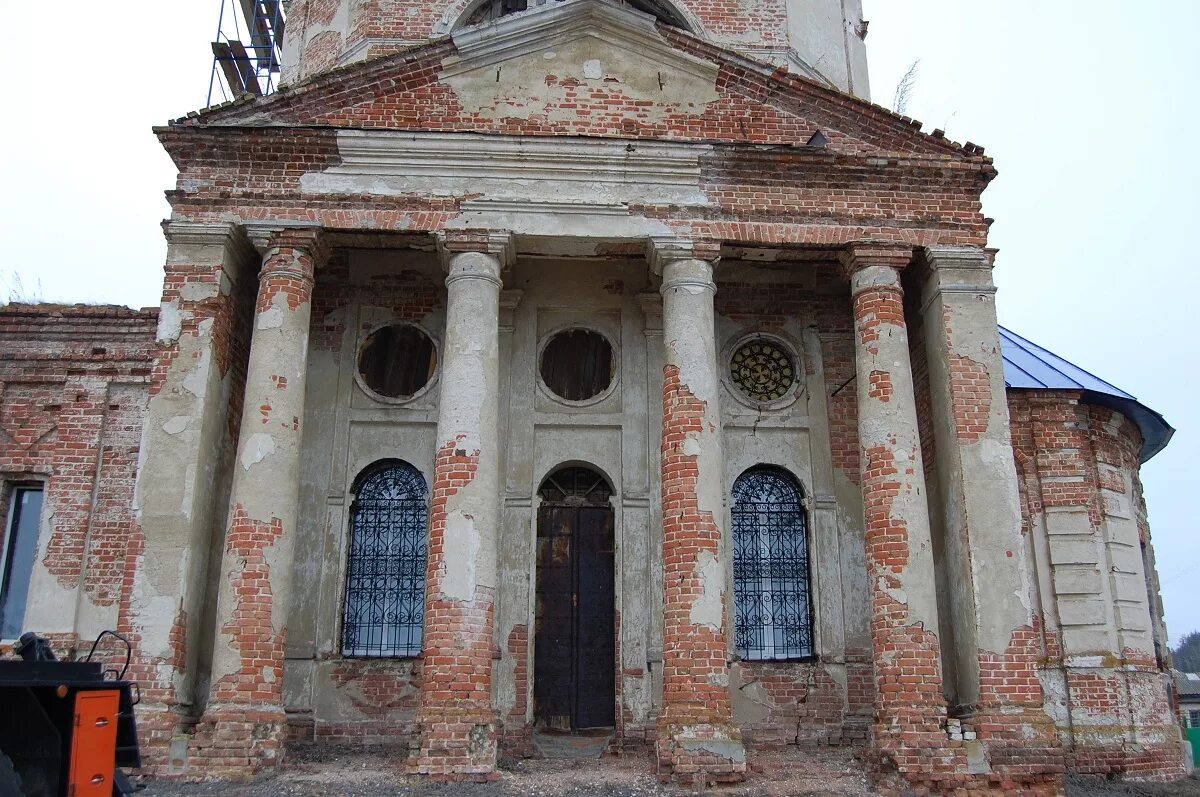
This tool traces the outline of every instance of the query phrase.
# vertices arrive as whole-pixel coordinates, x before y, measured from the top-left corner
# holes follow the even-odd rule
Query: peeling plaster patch
[[[206,347],[200,350],[200,355],[195,366],[182,381],[182,387],[197,398],[203,398],[206,393],[212,355],[210,348]]]
[[[282,327],[284,318],[283,310],[277,304],[278,295],[272,302],[272,306],[258,314],[257,323],[257,329],[277,329]]]
[[[694,738],[681,735],[677,742],[683,749],[691,753],[708,753],[736,763],[741,763],[745,761],[745,749],[740,742],[729,740]]]
[[[878,589],[898,603],[902,605],[907,605],[908,601],[907,592],[901,587],[893,589],[890,585],[888,577],[882,576],[878,578]]]
[[[711,551],[703,550],[698,554],[695,574],[700,584],[701,592],[692,605],[689,620],[693,626],[706,626],[714,630],[720,630],[723,617],[723,570],[719,561]]]
[[[190,422],[190,416],[182,415],[176,415],[164,423],[162,426],[163,431],[170,435],[176,435],[181,433],[187,429]]]
[[[603,75],[603,71],[601,63],[598,59],[591,59],[584,62],[583,67],[583,74],[586,79],[600,79]]]
[[[745,724],[758,724],[766,721],[770,715],[772,702],[761,682],[755,681],[741,686],[732,690],[733,716],[737,722]]]
[[[225,280],[222,278],[222,285],[218,285],[211,282],[185,282],[180,289],[180,295],[183,300],[189,302],[198,302],[215,298],[221,293]]]
[[[248,438],[242,452],[241,463],[244,470],[248,470],[254,465],[262,461],[275,452],[276,446],[275,439],[268,434],[260,432],[252,435]]]
[[[156,339],[159,344],[168,345],[177,342],[182,332],[183,316],[178,298],[170,301],[161,303]]]
[[[193,461],[188,464],[185,470],[184,487],[181,500],[180,509],[181,516],[190,522],[192,516],[192,511],[195,486],[197,482],[196,476],[197,464]]]
[[[476,563],[481,541],[472,516],[465,514],[458,510],[447,513],[444,536],[444,551],[441,576],[439,580],[442,597],[449,600],[464,601],[473,600],[476,586]]]
[[[1013,459],[1012,446],[991,438],[985,438],[979,441],[980,455],[981,460],[988,465],[1008,468]]]

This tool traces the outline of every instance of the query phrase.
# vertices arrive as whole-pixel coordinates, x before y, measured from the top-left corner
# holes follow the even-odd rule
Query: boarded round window
[[[389,398],[408,398],[423,389],[433,377],[437,363],[436,348],[428,335],[416,326],[405,324],[382,327],[368,337],[359,354],[358,367],[361,378],[367,387],[376,394]]]
[[[599,396],[609,388],[614,376],[614,359],[611,345],[603,335],[587,329],[570,329],[555,334],[546,344],[541,354],[540,373],[545,386],[557,396],[568,401],[585,401]]]

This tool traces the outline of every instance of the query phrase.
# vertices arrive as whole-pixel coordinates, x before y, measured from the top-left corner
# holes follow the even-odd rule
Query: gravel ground
[[[1071,776],[1068,783],[1068,797],[1200,797],[1200,780],[1195,776],[1169,783],[1124,783],[1091,776]]]
[[[499,782],[439,784],[403,775],[403,759],[381,752],[321,745],[290,750],[287,762],[280,772],[247,784],[214,783],[188,784],[149,781],[142,797],[449,797],[689,797],[700,792],[659,784],[654,776],[652,759],[647,755],[635,754],[599,759],[550,759],[519,761],[503,768]],[[831,749],[816,751],[791,749],[750,755],[751,777],[743,784],[709,792],[724,797],[873,797],[861,765],[846,751]],[[1067,797],[1200,797],[1200,780],[1195,777],[1171,783],[1123,783],[1095,777],[1076,776],[1069,779]]]
[[[293,751],[281,772],[247,784],[212,783],[192,784],[150,782],[142,797],[196,797],[214,795],[225,797],[433,797],[661,797],[686,797],[698,792],[658,784],[649,755],[629,755],[593,760],[550,759],[522,761],[503,768],[499,782],[484,784],[437,784],[401,775],[403,761],[383,754],[321,747]],[[816,797],[823,795],[872,796],[860,765],[844,751],[822,751],[818,757],[811,752],[789,751],[752,755],[750,763],[754,771],[748,783],[718,790],[721,797]]]

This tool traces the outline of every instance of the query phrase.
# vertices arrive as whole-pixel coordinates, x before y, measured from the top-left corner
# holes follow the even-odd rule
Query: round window
[[[568,401],[584,401],[597,397],[606,391],[612,383],[614,375],[614,359],[611,345],[603,335],[587,329],[568,329],[555,334],[546,344],[541,355],[540,372],[544,385],[557,396]]]
[[[795,368],[792,356],[779,344],[769,339],[757,338],[743,343],[734,351],[730,365],[731,382],[748,398],[759,403],[776,401],[787,395],[795,383]]]
[[[359,354],[358,369],[364,384],[373,392],[386,398],[408,398],[420,391],[430,382],[436,370],[437,354],[433,341],[422,329],[408,324],[398,324],[379,328],[368,337]]]

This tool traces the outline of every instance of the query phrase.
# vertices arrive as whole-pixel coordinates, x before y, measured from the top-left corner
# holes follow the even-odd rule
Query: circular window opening
[[[795,367],[792,357],[780,344],[768,339],[758,338],[746,342],[738,347],[733,354],[730,365],[731,382],[748,398],[758,402],[774,402],[786,396],[795,383]]]
[[[570,329],[555,334],[544,347],[541,357],[540,373],[545,386],[557,396],[567,401],[586,401],[600,395],[610,387],[614,376],[614,361],[612,347],[604,336],[594,331],[583,329]]]
[[[428,384],[435,372],[437,363],[437,353],[433,342],[427,334],[416,326],[404,324],[387,326],[377,330],[368,337],[359,354],[358,369],[364,383],[372,391],[387,398],[407,398],[417,393]]]

